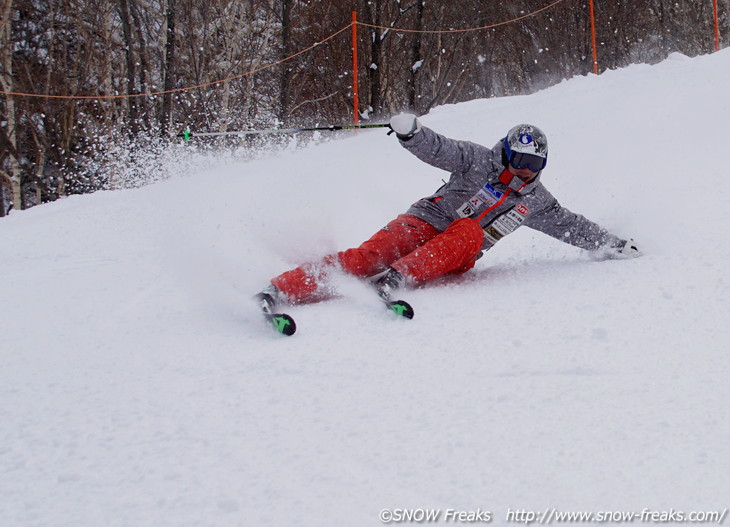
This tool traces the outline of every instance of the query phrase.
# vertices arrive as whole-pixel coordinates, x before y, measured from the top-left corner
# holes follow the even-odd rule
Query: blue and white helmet
[[[547,138],[544,132],[536,126],[528,124],[519,124],[511,129],[503,140],[507,160],[511,162],[516,154],[526,154],[542,158],[542,169],[547,164],[548,148]]]

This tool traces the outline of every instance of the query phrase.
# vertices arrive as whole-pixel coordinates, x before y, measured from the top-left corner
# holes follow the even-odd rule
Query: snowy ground
[[[448,175],[420,163],[380,129],[250,163],[209,162],[215,167],[140,189],[74,197],[11,215],[0,223],[0,523],[6,527],[378,525],[380,509],[417,508],[491,511],[494,524],[505,524],[509,510],[618,511],[721,511],[730,505],[729,265],[730,189],[728,178],[730,50],[694,59],[675,55],[657,66],[639,66],[571,80],[532,96],[475,101],[436,109],[422,121],[443,134],[492,145],[516,122],[534,122],[549,134],[552,157],[542,180],[564,205],[641,244],[646,256],[633,261],[595,261],[581,251],[524,228],[502,242],[468,274],[407,293],[417,312],[414,321],[392,319],[357,280],[339,276],[342,299],[291,309],[300,329],[293,338],[278,338],[264,325],[249,298],[274,275],[300,262],[362,241],[419,197],[430,194]]]

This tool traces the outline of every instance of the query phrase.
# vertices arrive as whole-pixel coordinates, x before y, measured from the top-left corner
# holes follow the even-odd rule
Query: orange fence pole
[[[352,10],[352,44],[353,66],[353,93],[354,123],[356,127],[359,123],[359,110],[358,75],[357,52],[357,12]]]
[[[596,40],[595,23],[594,4],[593,0],[590,0],[589,3],[590,21],[591,33],[592,46],[593,64],[593,68],[594,74],[598,75],[598,68],[597,53]]]
[[[715,45],[715,51],[719,51],[719,31],[718,8],[718,4],[717,0],[713,0],[714,27]]]

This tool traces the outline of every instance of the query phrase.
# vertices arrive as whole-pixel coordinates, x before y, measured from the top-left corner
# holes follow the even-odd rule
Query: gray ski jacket
[[[620,239],[595,223],[561,206],[540,181],[540,174],[527,185],[506,170],[502,142],[491,149],[471,142],[449,139],[424,126],[421,131],[408,140],[401,140],[402,146],[424,162],[451,173],[450,179],[432,195],[415,202],[406,212],[425,221],[441,231],[445,230],[452,222],[461,218],[472,218],[478,221],[485,234],[482,249],[488,250],[498,241],[521,226],[527,226],[582,249],[593,250],[621,245]]]

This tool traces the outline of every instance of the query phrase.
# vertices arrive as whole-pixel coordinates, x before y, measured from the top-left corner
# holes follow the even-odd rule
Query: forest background
[[[141,185],[166,176],[165,160],[189,147],[176,136],[184,129],[217,132],[293,126],[323,126],[352,123],[354,94],[352,12],[357,12],[358,112],[361,122],[381,122],[393,113],[408,111],[423,115],[435,106],[475,99],[532,93],[571,77],[595,72],[590,15],[594,13],[598,72],[638,63],[657,63],[675,51],[690,56],[709,53],[728,44],[730,0],[593,0],[517,0],[513,1],[443,0],[93,0],[0,0],[0,216],[66,195]],[[246,157],[262,146],[282,145],[291,139],[281,134],[272,136],[221,137],[205,139],[197,148],[234,151]]]

